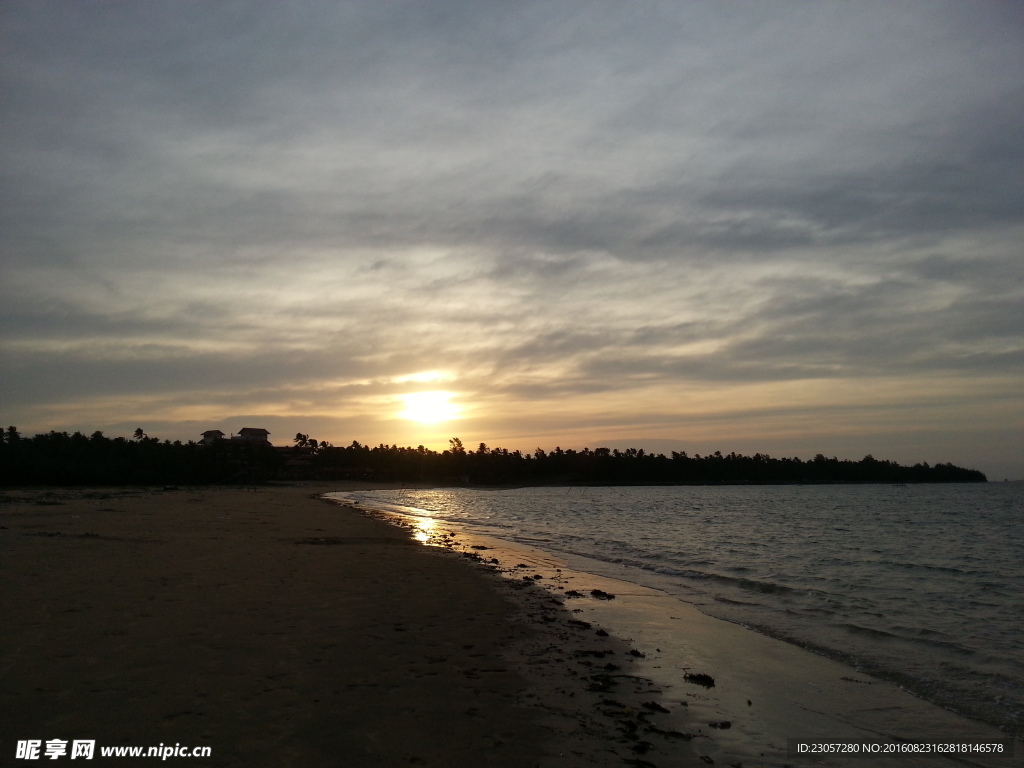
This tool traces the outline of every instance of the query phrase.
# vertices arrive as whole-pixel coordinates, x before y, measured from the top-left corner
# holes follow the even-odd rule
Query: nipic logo
[[[43,749],[43,757],[54,760],[68,755],[68,741],[60,739],[51,739],[44,742],[40,740],[18,740],[16,751],[16,758],[33,760],[41,758],[40,750]],[[70,759],[78,758],[93,759],[95,750],[95,740],[73,740],[71,744]]]

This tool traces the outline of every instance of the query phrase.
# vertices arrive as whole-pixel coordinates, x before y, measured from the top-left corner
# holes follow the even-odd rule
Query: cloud
[[[0,385],[14,417],[45,426],[67,413],[114,424],[117,398],[195,426],[183,407],[338,423],[336,413],[371,431],[392,423],[397,377],[443,369],[468,429],[513,431],[512,423],[579,435],[596,424],[649,431],[682,418],[671,400],[715,411],[693,388],[720,399],[733,387],[798,387],[803,381],[920,383],[934,376],[1009,382],[1020,373],[1019,244],[1024,224],[1021,13],[1013,5],[976,2],[801,2],[735,6],[712,2],[638,9],[615,3],[299,3],[257,9],[249,3],[44,2],[0,5],[3,146],[0,150],[0,349],[8,371]],[[720,407],[757,431],[758,418],[724,400]],[[809,399],[803,424],[821,415]]]

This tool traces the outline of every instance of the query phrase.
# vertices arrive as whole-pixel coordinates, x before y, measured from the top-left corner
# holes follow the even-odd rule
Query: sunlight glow
[[[394,377],[390,380],[394,383],[404,383],[413,382],[420,383],[436,381],[444,379],[449,377],[437,371],[425,371],[417,373]]]
[[[397,415],[401,418],[428,424],[437,423],[457,418],[461,408],[449,402],[454,393],[442,391],[427,391],[407,394],[400,396],[405,408]]]

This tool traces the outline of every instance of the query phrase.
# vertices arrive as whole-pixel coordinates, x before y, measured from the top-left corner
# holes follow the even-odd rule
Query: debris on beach
[[[690,734],[668,729],[662,729],[652,725],[648,725],[646,729],[648,733],[655,733],[667,738],[678,739],[682,739],[687,741],[691,740],[697,736],[697,734]]]
[[[653,712],[666,713],[671,711],[660,704],[654,701],[650,701],[648,702],[643,702],[641,706]]]
[[[597,599],[608,600],[615,599],[615,595],[610,593],[605,592],[599,589],[593,589],[590,594]]]
[[[715,681],[713,677],[709,675],[701,673],[686,673],[684,676],[684,680],[691,683],[702,686],[709,689],[715,686]]]

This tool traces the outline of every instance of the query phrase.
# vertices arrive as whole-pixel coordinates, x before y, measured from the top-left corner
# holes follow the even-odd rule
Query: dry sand
[[[6,491],[0,509],[0,764],[31,764],[13,759],[18,740],[96,740],[98,763],[147,764],[147,759],[100,758],[101,746],[209,745],[212,757],[184,761],[217,766],[483,766],[700,765],[690,739],[675,730],[674,720],[643,707],[659,698],[648,682],[628,674],[628,645],[582,625],[560,600],[540,589],[498,577],[451,549],[419,547],[403,529],[320,500],[315,495],[341,486],[309,485],[240,489]],[[603,678],[606,655],[618,659],[618,678]]]

